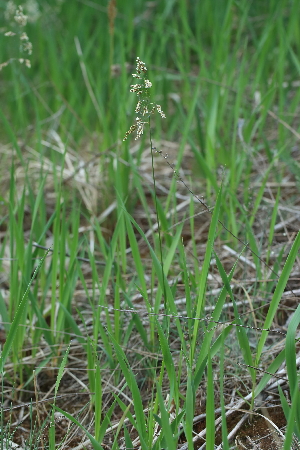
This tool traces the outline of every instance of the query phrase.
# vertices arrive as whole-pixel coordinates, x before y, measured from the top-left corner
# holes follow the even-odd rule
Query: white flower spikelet
[[[23,6],[18,6],[11,0],[7,2],[5,13],[4,11],[4,17],[10,28],[14,29],[12,30],[6,31],[3,33],[5,37],[12,37],[16,36],[19,40],[21,53],[27,53],[28,56],[32,54],[32,45],[27,34],[24,30],[24,28],[30,19],[23,11]],[[10,59],[4,62],[0,63],[0,71],[14,61],[17,61],[21,64],[25,64],[26,67],[30,68],[31,64],[29,59],[22,57],[11,57]],[[31,13],[35,12],[35,17],[37,17],[37,11],[38,5],[36,0],[28,0],[25,4],[25,8],[30,7],[31,9]]]
[[[26,26],[28,17],[25,15],[24,15],[22,6],[19,6],[16,11],[16,13],[14,17],[15,22],[16,21],[19,26]]]
[[[137,83],[130,86],[130,92],[136,93],[138,97],[138,101],[135,110],[136,115],[137,115],[135,124],[131,126],[124,136],[123,141],[127,140],[128,136],[136,130],[136,134],[135,141],[142,135],[144,130],[144,126],[149,122],[149,117],[157,111],[162,118],[167,118],[166,117],[162,110],[160,105],[150,102],[150,95],[149,90],[152,86],[151,81],[145,78],[147,71],[146,64],[137,57],[136,60],[136,73],[132,74],[133,77],[140,81]]]

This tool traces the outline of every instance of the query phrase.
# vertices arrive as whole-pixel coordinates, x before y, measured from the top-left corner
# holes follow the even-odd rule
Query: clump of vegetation
[[[3,10],[1,60],[2,130],[0,136],[0,289],[2,401],[0,427],[2,448],[146,449],[298,449],[300,436],[299,361],[299,161],[297,118],[299,113],[298,26],[300,4],[284,0],[261,3],[242,0],[221,2],[215,9],[210,2],[108,2],[108,7],[89,2],[28,2],[20,6],[8,1]],[[127,89],[135,67],[130,92],[137,94],[137,105]],[[8,42],[17,44],[13,51]]]

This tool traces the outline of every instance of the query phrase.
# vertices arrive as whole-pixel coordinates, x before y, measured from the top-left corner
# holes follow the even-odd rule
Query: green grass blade
[[[296,349],[295,340],[297,329],[299,325],[300,321],[300,306],[299,304],[292,318],[288,328],[286,339],[285,351],[287,372],[288,376],[289,384],[289,388],[291,397],[296,404],[295,409],[296,427],[297,435],[300,440],[300,403],[299,378],[296,361]],[[292,402],[292,409],[294,406]]]
[[[221,346],[220,353],[220,402],[221,406],[222,424],[222,436],[223,450],[229,450],[228,434],[228,430],[226,418],[225,402],[224,393],[224,355],[225,345],[224,336],[223,334],[221,338],[223,342]]]
[[[163,330],[159,323],[157,319],[156,320],[156,329],[158,333],[160,342],[161,349],[164,361],[169,378],[170,384],[169,389],[169,394],[170,400],[171,402],[174,397],[174,392],[176,385],[176,376],[174,364],[171,352],[169,343],[165,335],[164,334]]]
[[[300,243],[300,231],[296,237],[286,261],[284,267],[280,276],[271,302],[269,308],[263,327],[264,329],[268,330],[271,325],[277,310],[278,306],[287,283],[291,272],[293,268],[294,263],[299,251]],[[263,331],[257,347],[256,364],[254,365],[258,365],[263,349],[266,340],[269,333],[269,331]]]
[[[296,360],[296,354],[295,339],[297,328],[300,322],[300,305],[298,305],[297,309],[296,309],[289,324],[287,333],[286,337],[285,352],[287,368],[287,372],[288,376],[291,395],[293,395],[294,391],[298,388],[297,369]]]
[[[235,319],[236,324],[241,326],[236,326],[236,332],[240,347],[242,354],[243,352],[244,359],[250,373],[253,383],[255,380],[255,371],[253,368],[254,363],[252,357],[252,353],[250,347],[249,340],[245,329],[239,316],[234,296],[232,292],[228,278],[220,260],[215,252],[216,263],[223,282],[233,304]]]
[[[94,450],[104,450],[103,448],[97,441],[86,429],[76,418],[67,412],[58,407],[59,406],[54,405],[54,408],[58,411],[68,419],[79,427],[86,435],[90,440]]]
[[[209,351],[208,357],[207,370],[207,387],[206,410],[206,450],[214,450],[215,446],[215,410],[214,387],[214,381],[212,365],[211,356]]]
[[[297,422],[297,411],[299,411],[300,397],[299,390],[298,386],[293,393],[291,397],[291,403],[292,403],[287,420],[287,426],[285,434],[285,439],[284,443],[283,450],[290,450],[292,447],[291,443],[292,445],[294,431],[298,441],[300,440],[300,425],[298,420]],[[295,424],[295,418],[296,420],[296,427]]]
[[[96,359],[95,370],[95,384],[94,382],[95,388],[94,400],[95,416],[95,437],[98,443],[99,442],[100,442],[101,433],[102,417],[103,412],[102,409],[102,383],[101,372],[100,363],[97,357]]]
[[[198,370],[202,362],[207,357],[208,353],[215,330],[215,326],[217,321],[219,321],[226,298],[227,294],[227,290],[225,286],[222,289],[217,302],[213,311],[211,320],[208,325],[201,347],[199,355],[196,366]],[[236,265],[235,263],[228,277],[228,282],[230,282],[234,274],[235,269]]]
[[[273,373],[274,375],[278,369],[284,361],[285,357],[285,350],[282,350],[276,357],[269,367],[265,370],[270,373],[265,373],[264,375],[256,387],[254,393],[254,397],[256,397],[263,391],[266,386],[268,382],[272,377]]]
[[[220,209],[221,205],[222,189],[220,189],[217,198],[210,225],[204,260],[200,277],[198,288],[198,294],[196,302],[196,309],[195,318],[197,319],[201,317],[201,312],[204,305],[204,301],[206,289],[206,285],[210,262],[213,250],[215,236],[217,228]],[[193,337],[191,345],[191,365],[195,353],[197,336],[198,336],[199,320],[195,320],[194,323],[193,333]]]
[[[162,394],[161,388],[157,383],[157,391],[159,402],[160,408],[160,412],[161,418],[160,416],[162,430],[161,432],[163,444],[162,445],[168,450],[176,450],[177,448],[177,439],[173,434],[172,428],[170,422],[169,414],[167,413]]]
[[[24,293],[21,301],[16,311],[14,319],[12,323],[4,345],[1,353],[0,360],[0,373],[2,373],[4,369],[4,365],[7,358],[10,350],[12,346],[15,336],[18,330],[19,323],[21,322],[23,316],[23,312],[28,300],[28,296],[29,290],[33,281],[37,275],[40,268],[44,262],[47,256],[50,251],[50,248],[44,255],[40,261],[34,272],[32,277]]]
[[[116,352],[116,355],[122,371],[122,373],[131,391],[136,417],[137,426],[142,448],[144,450],[149,449],[146,443],[148,439],[147,436],[145,416],[143,409],[142,401],[139,389],[134,375],[131,369],[128,361],[124,352],[112,335],[109,336]]]

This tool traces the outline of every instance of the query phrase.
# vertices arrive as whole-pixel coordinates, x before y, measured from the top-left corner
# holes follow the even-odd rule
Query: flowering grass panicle
[[[28,55],[32,55],[32,45],[27,34],[23,29],[26,25],[28,20],[28,16],[24,14],[22,6],[16,6],[13,1],[10,0],[7,4],[6,10],[4,16],[7,22],[10,22],[10,26],[16,30],[14,31],[8,31],[4,33],[4,37],[10,37],[19,36],[20,48],[20,52],[25,53]],[[15,60],[16,60],[21,64],[25,63],[26,67],[31,68],[30,60],[27,58],[20,57],[22,58],[11,58],[7,61],[0,64],[0,70],[5,67],[10,63]]]
[[[138,97],[138,101],[135,109],[136,117],[136,123],[131,126],[124,136],[123,141],[127,139],[130,134],[136,131],[136,141],[143,133],[145,124],[149,123],[150,114],[154,114],[156,110],[162,118],[166,117],[162,110],[160,105],[150,101],[150,94],[149,90],[152,86],[152,83],[146,78],[147,70],[145,63],[138,57],[136,59],[136,73],[132,74],[133,77],[140,81],[136,84],[131,85],[130,92],[136,93]]]

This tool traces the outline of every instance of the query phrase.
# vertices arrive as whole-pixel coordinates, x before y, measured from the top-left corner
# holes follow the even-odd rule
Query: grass
[[[144,449],[298,449],[300,436],[299,385],[299,147],[299,4],[295,1],[250,2],[242,0],[212,3],[208,1],[122,2],[59,1],[37,2],[35,12],[26,1],[22,9],[32,21],[20,27],[12,15],[1,18],[0,63],[9,62],[1,69],[0,194],[0,285],[2,402],[1,413],[1,450],[16,443],[29,449],[44,448]],[[159,104],[167,117],[136,110],[135,96],[128,89],[139,81],[132,77],[138,56],[146,64],[150,83],[143,93],[146,106]],[[145,122],[135,135],[122,139],[136,117]],[[20,52],[20,37],[25,30],[33,52]],[[3,12],[8,2],[0,2]]]

